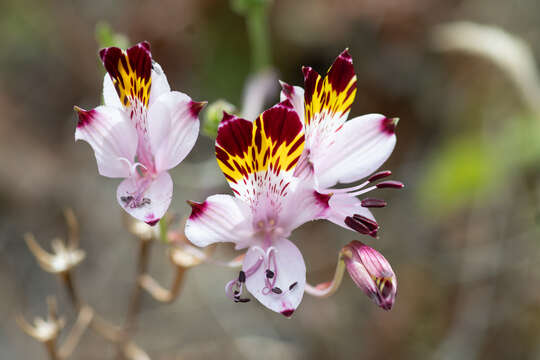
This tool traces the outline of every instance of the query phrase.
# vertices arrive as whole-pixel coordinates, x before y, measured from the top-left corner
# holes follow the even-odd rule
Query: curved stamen
[[[325,192],[337,194],[340,193],[349,192],[357,190],[364,188],[368,183],[369,185],[369,181],[366,181],[356,186],[346,188],[334,189],[326,189]]]

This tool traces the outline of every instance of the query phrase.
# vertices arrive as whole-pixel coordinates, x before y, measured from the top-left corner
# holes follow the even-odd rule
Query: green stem
[[[168,226],[167,219],[164,218],[166,217],[162,217],[159,222],[160,238],[160,239],[163,243],[167,243],[168,241],[167,236]]]
[[[245,15],[246,17],[247,27],[250,44],[253,71],[256,72],[263,70],[271,65],[270,52],[270,42],[268,30],[267,4],[262,4],[258,6],[252,6],[247,10]]]

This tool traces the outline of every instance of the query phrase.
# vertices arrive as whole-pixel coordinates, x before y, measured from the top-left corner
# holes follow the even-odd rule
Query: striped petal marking
[[[133,101],[137,99],[142,104],[147,108],[148,104],[151,84],[151,78],[152,62],[150,50],[150,46],[148,42],[142,42],[124,51],[116,46],[100,50],[100,56],[107,71],[112,79],[114,86],[122,104],[127,108],[131,106]]]
[[[333,132],[339,131],[341,127],[346,120],[355,98],[357,78],[355,74],[350,54],[345,49],[337,58],[328,71],[327,75],[323,78],[315,71],[309,67],[303,67],[304,79],[304,89],[306,135],[309,142],[308,146],[311,151],[315,147],[324,147],[323,143],[333,138]]]
[[[271,207],[274,211],[279,211],[281,199],[287,195],[287,189],[293,177],[293,171],[304,148],[304,137],[302,124],[299,119],[290,102],[286,100],[265,111],[253,122],[226,114],[219,127],[216,142],[216,155],[218,163],[236,196],[247,202],[254,208],[261,206],[265,208]]]
[[[150,50],[150,44],[147,42],[142,42],[124,51],[116,46],[100,50],[100,56],[107,71],[112,81],[121,103],[133,122],[138,134],[138,141],[137,156],[140,162],[150,171],[154,171],[154,163],[148,135],[147,113],[151,87],[152,61]]]

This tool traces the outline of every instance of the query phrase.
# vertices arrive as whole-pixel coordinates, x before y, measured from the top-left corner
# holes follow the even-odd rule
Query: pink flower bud
[[[358,241],[353,241],[343,248],[342,252],[346,267],[349,274],[357,286],[363,290],[378,306],[386,310],[390,310],[394,302],[397,290],[397,282],[396,277],[389,263],[380,253]]]

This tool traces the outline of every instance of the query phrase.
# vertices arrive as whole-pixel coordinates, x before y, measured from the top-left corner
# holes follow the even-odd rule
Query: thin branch
[[[68,229],[68,246],[74,249],[78,247],[79,243],[80,234],[79,225],[76,216],[71,208],[64,209],[64,215]]]
[[[156,300],[160,302],[169,303],[176,299],[180,292],[181,286],[185,271],[188,269],[182,266],[176,265],[176,274],[173,280],[170,291],[167,289],[161,286],[154,278],[147,274],[144,274],[139,278],[139,282],[142,288],[146,291]]]
[[[60,358],[66,358],[70,356],[79,343],[83,335],[87,329],[93,318],[94,314],[93,310],[87,306],[83,306],[79,312],[77,319],[63,343],[58,350],[58,354]]]

